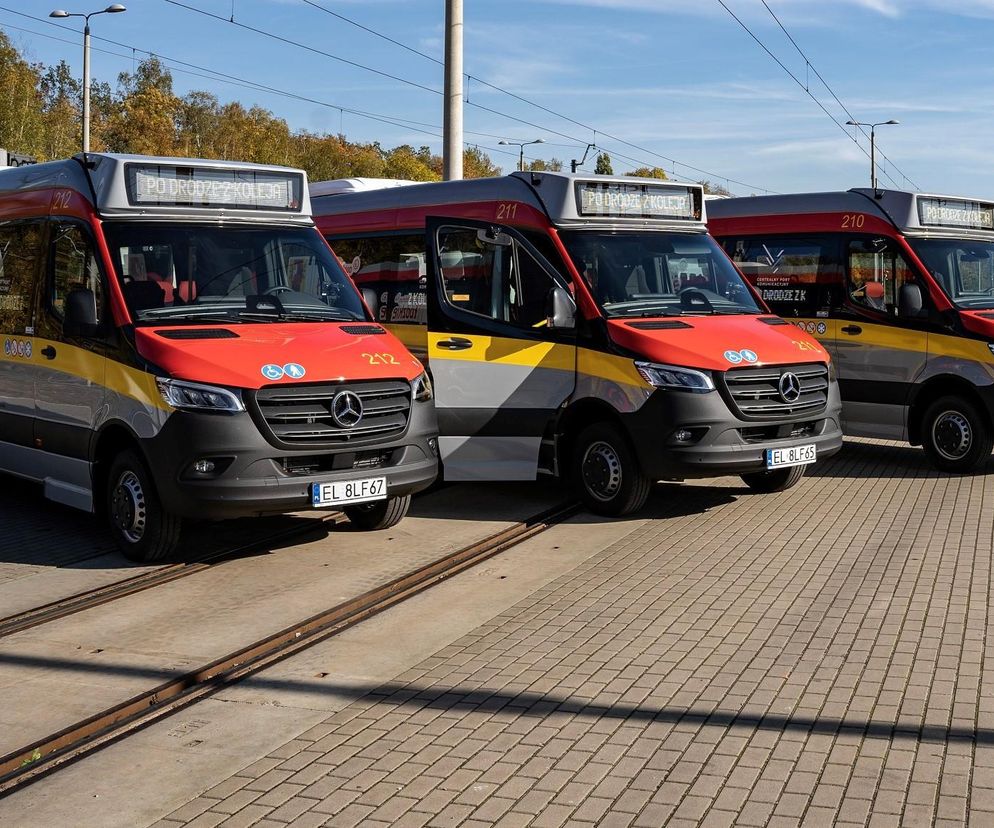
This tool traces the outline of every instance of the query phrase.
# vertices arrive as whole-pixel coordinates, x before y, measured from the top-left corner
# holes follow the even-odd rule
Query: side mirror
[[[550,329],[573,329],[575,325],[575,305],[571,296],[567,290],[557,286],[550,291],[547,303],[547,324]]]
[[[374,290],[370,288],[363,288],[361,291],[362,298],[372,314],[374,319],[379,319],[379,304],[378,293]]]
[[[903,284],[899,290],[898,303],[898,312],[901,317],[908,318],[916,318],[921,316],[924,304],[922,292],[920,286],[916,284]]]
[[[64,306],[63,333],[68,336],[85,337],[92,337],[99,334],[100,328],[98,323],[96,297],[92,290],[80,288],[72,290],[66,296]]]

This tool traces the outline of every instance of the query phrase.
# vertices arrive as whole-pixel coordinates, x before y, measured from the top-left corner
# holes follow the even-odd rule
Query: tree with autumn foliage
[[[118,77],[116,89],[95,80],[91,85],[91,147],[95,151],[234,160],[302,167],[312,181],[353,177],[382,177],[421,181],[441,180],[443,160],[426,146],[416,148],[406,144],[386,150],[377,142],[352,142],[344,136],[291,130],[287,122],[261,106],[222,101],[208,91],[192,91],[180,97],[174,90],[171,72],[154,55]],[[67,157],[78,152],[80,142],[82,89],[65,61],[51,67],[27,63],[7,36],[0,30],[0,147],[46,160]],[[472,146],[464,151],[464,177],[469,178],[500,175],[501,169],[480,149]]]

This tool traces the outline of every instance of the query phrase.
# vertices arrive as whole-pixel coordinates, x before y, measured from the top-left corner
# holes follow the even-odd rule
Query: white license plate
[[[311,497],[313,506],[317,507],[374,501],[386,499],[387,495],[386,477],[381,477],[311,484]]]
[[[816,462],[816,448],[813,444],[785,448],[767,449],[766,454],[766,468],[771,469],[809,464]]]

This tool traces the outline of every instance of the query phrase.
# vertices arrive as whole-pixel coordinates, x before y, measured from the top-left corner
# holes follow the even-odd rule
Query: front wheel
[[[132,450],[124,450],[113,460],[107,480],[106,502],[111,531],[120,550],[129,560],[147,563],[158,561],[170,555],[178,547],[183,519],[166,511],[162,505],[149,472],[143,460]]]
[[[929,459],[935,467],[946,472],[965,473],[975,470],[990,457],[994,440],[989,425],[978,407],[968,400],[948,395],[937,400],[928,407],[923,418],[923,438],[924,448]]]
[[[785,468],[741,475],[743,482],[753,491],[757,493],[773,493],[787,490],[796,485],[804,475],[806,466],[803,465]]]
[[[371,531],[380,530],[392,527],[405,517],[409,509],[411,501],[411,495],[403,495],[376,502],[343,507],[344,512],[352,524],[358,529],[365,531]]]
[[[643,473],[625,435],[611,423],[596,423],[584,429],[576,440],[573,462],[573,484],[587,508],[596,513],[611,516],[622,516],[639,510],[646,503],[653,481]]]

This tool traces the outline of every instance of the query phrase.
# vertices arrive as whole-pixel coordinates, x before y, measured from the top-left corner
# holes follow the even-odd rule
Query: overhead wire
[[[869,135],[861,124],[854,124],[858,120],[850,111],[804,52],[778,16],[765,0],[760,0],[766,9],[805,62],[806,66],[811,70],[823,85],[865,138],[870,139]],[[878,154],[884,158],[903,179],[915,189],[919,189],[916,183],[911,179],[884,153],[878,149]]]
[[[739,25],[760,47],[818,106],[842,131],[850,141],[851,140],[869,159],[872,155],[859,143],[858,139],[847,130],[845,125],[834,116],[816,96],[811,93],[807,85],[800,80],[745,23],[726,3],[725,0],[716,0]],[[896,187],[900,186],[887,171],[881,170],[884,174]]]
[[[671,168],[681,167],[712,179],[767,193],[774,192],[767,188],[758,186],[686,163],[631,142],[579,121],[473,75],[465,74],[467,78],[576,125],[606,139],[667,162]],[[380,75],[440,96],[444,94],[440,90],[361,64],[247,24],[235,21],[177,0],[164,0],[170,4],[212,18],[220,22],[232,24],[259,34]],[[306,4],[441,66],[442,62],[436,58],[323,6],[313,0],[303,0]],[[472,101],[465,101],[468,106],[563,138],[581,146],[591,142]],[[654,164],[600,145],[600,149],[610,149],[614,156],[641,166],[650,167]]]
[[[90,47],[94,51],[132,61],[134,52],[138,52],[162,60],[169,69],[180,73],[213,81],[219,81],[238,87],[271,93],[305,102],[420,133],[439,139],[443,136],[438,125],[342,106],[232,75],[108,38],[92,35],[92,39],[130,50],[133,54],[127,55],[98,47]],[[56,27],[64,31],[76,31],[71,28],[0,5],[1,10]],[[4,27],[72,45],[76,42],[56,36],[4,23]],[[466,146],[483,146],[487,151],[512,157],[518,153],[464,140]],[[466,134],[492,138],[503,137],[493,134],[466,130]]]

